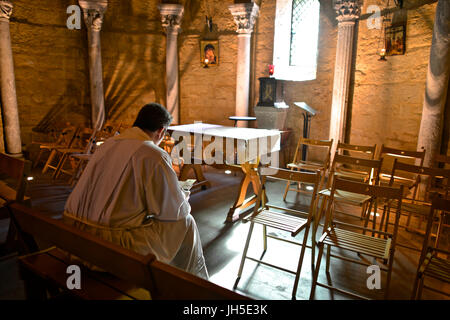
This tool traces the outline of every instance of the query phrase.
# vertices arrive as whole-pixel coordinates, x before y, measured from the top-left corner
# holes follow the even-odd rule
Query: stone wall
[[[389,146],[414,150],[416,149],[424,97],[427,69],[429,58],[436,3],[415,0],[408,2],[407,6],[414,9],[407,10],[406,45],[406,51],[405,55],[388,56],[386,61],[379,61],[377,54],[378,39],[380,31],[376,29],[368,29],[367,20],[359,21],[359,27],[355,73],[354,74],[350,142],[358,144],[385,144]],[[372,0],[364,1],[363,13],[367,12],[367,7],[372,4],[380,5],[386,1]],[[395,11],[399,15],[399,10]]]
[[[32,130],[47,131],[54,127],[59,127],[70,121],[76,123],[85,123],[90,112],[88,74],[87,61],[87,45],[85,39],[85,32],[69,30],[66,26],[66,9],[73,1],[63,1],[45,0],[43,1],[13,1],[14,7],[10,25],[12,46],[15,68],[17,96],[23,144],[30,143]]]
[[[16,82],[23,143],[30,144],[33,131],[43,131],[53,126],[58,127],[69,121],[89,125],[90,115],[89,79],[86,29],[82,21],[82,30],[70,30],[66,28],[67,7],[78,2],[74,0],[48,0],[36,1],[16,0],[11,22],[11,34],[16,73]],[[368,30],[364,15],[369,4],[386,5],[384,0],[364,0],[363,19],[358,23],[355,44],[356,51],[350,97],[349,142],[364,144],[383,144],[415,150],[420,121],[436,3],[432,0],[420,0],[408,1],[406,55],[388,57],[386,62],[378,62],[376,53],[379,30]],[[161,26],[157,1],[123,0],[110,0],[101,32],[104,87],[107,120],[130,125],[143,103],[154,101],[164,104],[166,92],[165,83],[165,34]],[[228,0],[184,0],[185,12],[179,37],[180,97],[181,123],[200,121],[232,125],[227,117],[234,115],[235,101],[237,42],[236,27],[228,7],[234,1]],[[312,121],[311,138],[328,139],[337,33],[337,26],[332,1],[322,0],[321,5],[317,79],[310,81],[298,82],[284,81],[285,101],[290,107],[286,126],[295,130],[290,144],[295,144],[302,131],[302,114],[292,103],[302,100],[320,112]],[[267,65],[272,63],[274,24],[276,0],[261,0],[260,13],[252,40],[251,115],[259,97],[259,77],[267,76]],[[201,39],[219,39],[219,66],[203,68],[200,62],[200,43]],[[204,25],[206,14],[213,16],[213,31],[209,32]]]

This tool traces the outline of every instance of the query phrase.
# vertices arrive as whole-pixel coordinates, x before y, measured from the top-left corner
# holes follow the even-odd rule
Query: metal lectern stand
[[[303,126],[303,138],[309,138],[310,130],[311,118],[317,114],[316,110],[309,106],[304,102],[294,102],[294,105],[298,107],[304,111],[303,116],[304,121]],[[306,161],[307,149],[307,145],[303,145],[302,148],[302,161]]]

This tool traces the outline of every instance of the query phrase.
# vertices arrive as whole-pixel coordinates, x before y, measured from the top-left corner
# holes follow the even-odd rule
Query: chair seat
[[[378,238],[351,231],[335,228],[333,228],[327,232],[326,238],[322,239],[323,243],[359,253],[368,255],[386,260],[389,258],[389,253],[391,246],[391,238],[386,239]]]
[[[399,176],[394,176],[394,185],[402,185],[409,186],[413,185],[416,181],[414,179],[410,178],[403,177]],[[380,179],[382,183],[389,183],[389,182],[391,178],[391,174],[382,173],[381,175],[380,173]]]
[[[324,165],[321,163],[309,161],[300,161],[302,162],[294,163],[290,163],[286,166],[289,168],[292,168],[310,170],[322,170],[324,169]]]
[[[426,275],[445,282],[450,283],[450,261],[445,259],[440,258],[435,255],[429,254],[424,262],[425,266],[426,266],[423,272]]]
[[[247,220],[264,225],[282,230],[290,232],[292,236],[297,235],[305,226],[307,222],[307,219],[301,217],[295,216],[288,214],[267,210],[263,210],[256,215],[249,217]]]
[[[344,191],[339,190],[335,190],[334,198],[338,201],[344,201],[361,205],[370,200],[371,198],[370,196]],[[323,195],[329,197],[330,197],[331,193],[331,189],[324,189],[319,192],[319,195]]]

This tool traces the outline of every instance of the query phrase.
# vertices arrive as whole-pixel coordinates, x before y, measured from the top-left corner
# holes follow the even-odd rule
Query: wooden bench
[[[27,182],[27,178],[30,174],[31,170],[31,163],[30,161],[12,157],[3,153],[0,153],[0,207],[9,201],[25,202],[29,202],[30,198],[25,196]]]
[[[150,298],[155,300],[168,299],[226,299],[231,300],[248,298],[181,270],[156,260],[155,256],[151,254],[144,256],[78,229],[46,216],[32,209],[17,203],[13,203],[8,206],[11,217],[19,231],[23,240],[24,248],[31,253],[18,258],[19,268],[25,284],[26,295],[28,299],[45,300],[48,296],[55,298],[61,297],[85,299],[135,299]],[[106,271],[107,272],[96,272],[79,265],[81,270],[81,289],[68,290],[66,282],[69,276],[67,272],[68,265],[77,264],[68,259],[67,253],[72,254]],[[36,242],[39,240],[55,247],[40,251]]]
[[[30,174],[31,170],[31,163],[30,161],[12,157],[3,153],[0,153],[0,219],[10,218],[5,207],[8,202],[13,201],[26,203],[27,205],[31,205],[31,199],[25,195],[27,183],[27,178]],[[12,224],[10,223],[6,240],[6,242],[0,245],[0,256],[7,254],[14,250],[16,232]]]

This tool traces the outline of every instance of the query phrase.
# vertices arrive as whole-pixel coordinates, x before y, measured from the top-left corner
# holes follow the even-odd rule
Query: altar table
[[[281,133],[277,130],[232,127],[203,123],[195,123],[183,125],[171,126],[167,129],[175,140],[176,145],[173,149],[177,152],[189,145],[194,152],[194,157],[182,156],[185,163],[180,174],[180,180],[186,179],[188,171],[193,169],[199,182],[205,186],[209,184],[204,177],[201,171],[201,165],[205,164],[220,168],[234,170],[242,170],[244,176],[241,182],[238,195],[225,220],[231,222],[236,221],[244,210],[256,202],[256,195],[261,185],[260,176],[258,170],[260,163],[278,167],[278,158],[277,153],[280,149]],[[254,193],[251,197],[246,199],[246,193],[250,183]],[[213,150],[210,157],[204,152],[209,150]],[[185,140],[185,147],[179,144]]]

